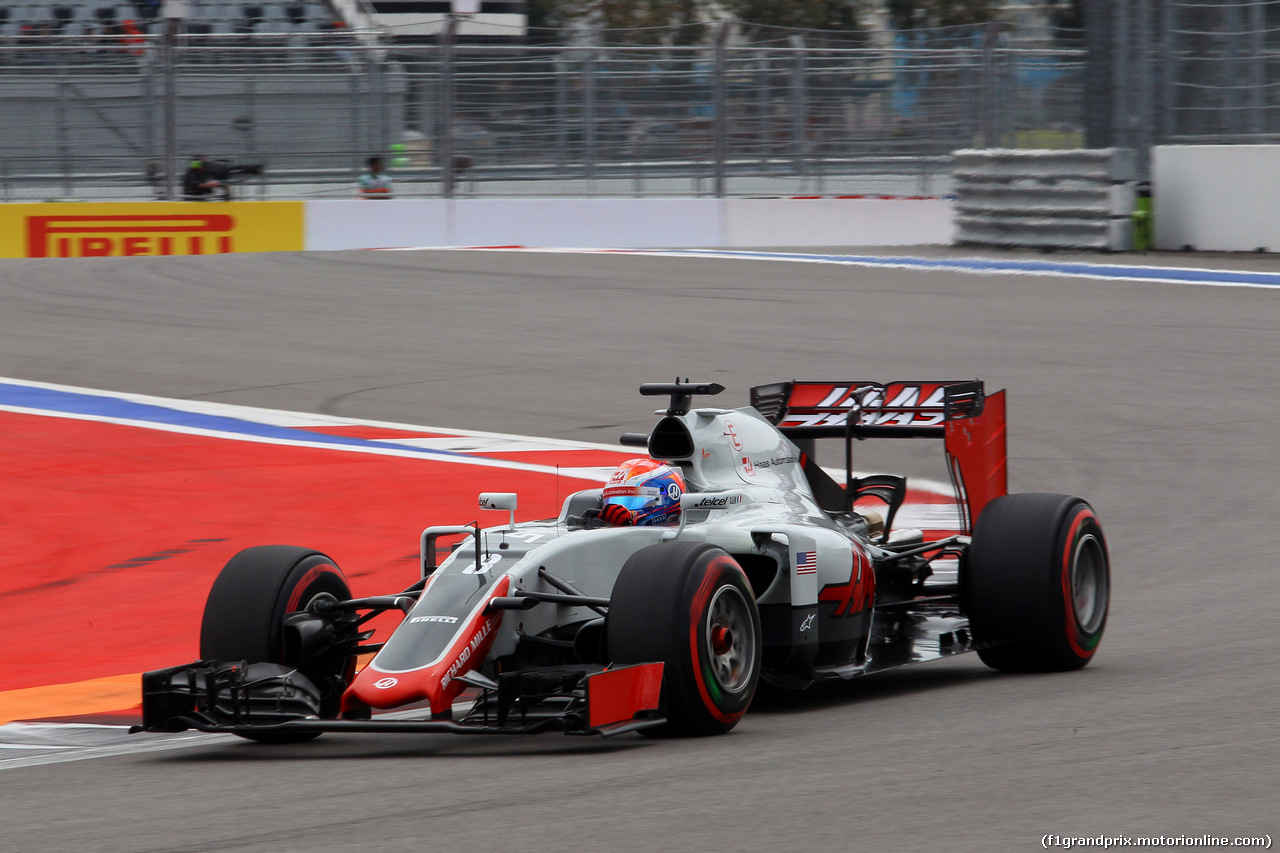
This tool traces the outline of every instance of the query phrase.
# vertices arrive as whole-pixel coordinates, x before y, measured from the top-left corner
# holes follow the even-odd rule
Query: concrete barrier
[[[558,199],[465,199],[453,201],[449,246],[491,246],[510,245],[565,248],[635,248],[690,247],[723,245],[721,201],[714,199],[622,199],[610,198]]]
[[[307,248],[314,250],[424,246],[514,246],[559,248],[654,248],[863,246],[948,244],[952,237],[952,202],[939,199],[680,199],[494,199],[354,201],[317,201],[307,203]]]
[[[632,249],[946,245],[952,238],[952,202],[940,199],[681,199],[556,198],[552,199],[460,199],[322,200],[303,202],[20,204],[0,206],[0,257],[66,257],[428,247],[499,246]]]
[[[1280,145],[1178,145],[1153,148],[1152,173],[1156,248],[1161,250],[1234,251],[1280,251],[1280,178]]]
[[[914,199],[846,198],[842,199],[726,199],[723,207],[725,246],[737,248],[758,247],[949,245],[953,237],[953,202],[942,199]]]
[[[450,245],[446,212],[447,200],[440,199],[368,200],[348,200],[310,201],[305,203],[305,248],[309,250],[334,250],[431,246]]]

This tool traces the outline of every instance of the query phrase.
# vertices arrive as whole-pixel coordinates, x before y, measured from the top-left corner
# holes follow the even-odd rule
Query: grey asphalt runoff
[[[124,391],[460,428],[601,441],[650,426],[655,401],[636,396],[638,383],[684,376],[725,384],[724,402],[744,405],[749,385],[782,379],[981,379],[1008,390],[1010,490],[1076,493],[1096,506],[1111,542],[1114,594],[1108,631],[1094,663],[1079,673],[1013,676],[988,671],[974,655],[792,695],[765,694],[730,736],[678,741],[346,735],[282,749],[238,742],[13,769],[0,773],[0,849],[18,851],[239,851],[470,850],[751,851],[806,850],[980,851],[1040,849],[1043,836],[1279,836],[1280,682],[1275,520],[1280,517],[1280,293],[1272,290],[683,258],[445,251],[0,262],[0,376]],[[1275,256],[1218,257],[1195,265],[1280,270]],[[1188,263],[1188,256],[1095,256],[1101,262]]]

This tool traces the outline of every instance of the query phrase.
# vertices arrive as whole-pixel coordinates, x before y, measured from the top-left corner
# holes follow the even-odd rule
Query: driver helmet
[[[633,525],[657,525],[678,523],[680,513],[680,496],[685,490],[685,482],[680,472],[671,466],[645,458],[635,458],[622,463],[613,473],[603,489],[603,506],[618,505],[630,511]]]

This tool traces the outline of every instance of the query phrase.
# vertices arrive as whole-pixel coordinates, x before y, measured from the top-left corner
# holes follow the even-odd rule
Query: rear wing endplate
[[[792,381],[752,387],[750,404],[787,437],[796,441],[824,438],[844,438],[846,447],[846,491],[852,487],[852,441],[870,438],[944,438],[948,468],[956,493],[964,532],[969,532],[985,504],[1007,492],[1007,470],[1004,391],[987,396],[982,380],[957,381],[835,382]]]

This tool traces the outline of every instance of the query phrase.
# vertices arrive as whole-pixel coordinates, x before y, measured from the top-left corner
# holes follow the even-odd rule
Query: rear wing
[[[987,396],[982,380],[917,382],[828,382],[794,381],[755,386],[751,390],[751,405],[786,436],[804,448],[817,438],[844,438],[846,478],[843,500],[851,502],[857,483],[852,476],[852,441],[873,438],[943,438],[948,468],[957,496],[963,531],[970,532],[984,506],[996,497],[1007,493],[1007,468],[1004,390]],[[806,460],[806,473],[817,467]]]

